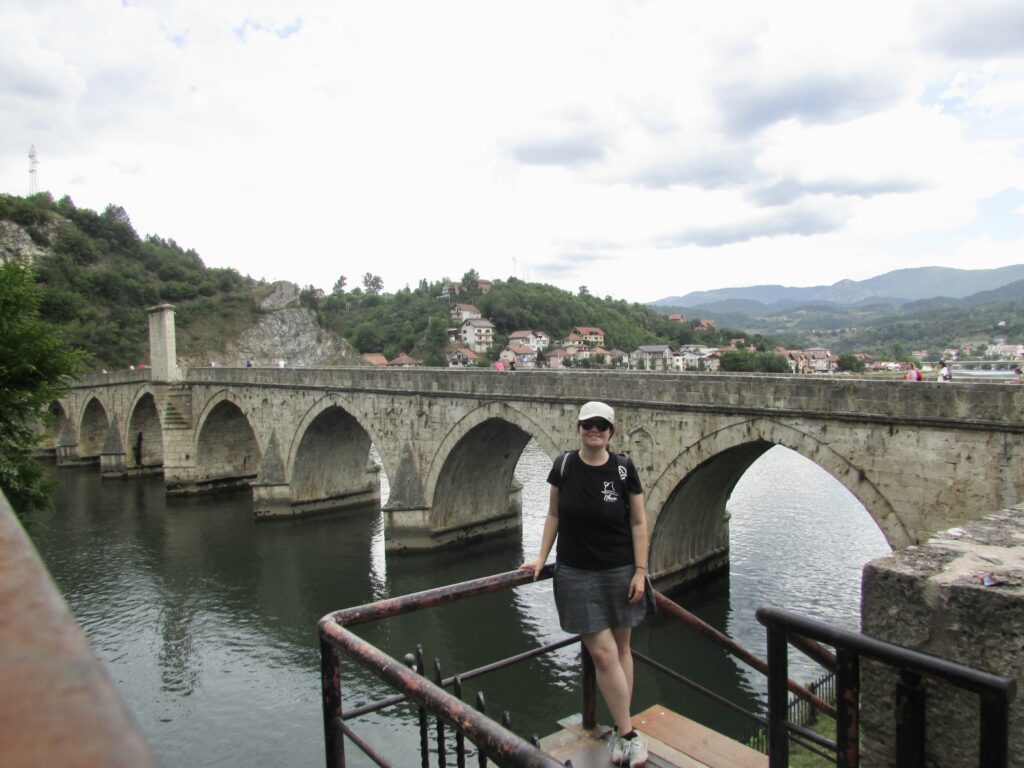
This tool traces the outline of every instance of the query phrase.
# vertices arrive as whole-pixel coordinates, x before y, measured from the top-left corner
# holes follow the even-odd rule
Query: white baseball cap
[[[614,409],[605,403],[597,401],[591,401],[584,404],[581,408],[578,417],[578,421],[583,421],[590,418],[601,418],[607,420],[610,424],[614,424]]]

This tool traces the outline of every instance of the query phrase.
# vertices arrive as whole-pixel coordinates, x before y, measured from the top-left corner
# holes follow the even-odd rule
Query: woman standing
[[[648,559],[648,539],[642,488],[635,466],[627,458],[615,456],[607,450],[614,431],[614,410],[604,402],[587,402],[578,413],[579,450],[557,457],[547,479],[550,487],[549,506],[538,557],[521,568],[533,570],[536,581],[557,538],[554,593],[561,626],[564,631],[580,635],[594,662],[598,686],[616,726],[609,743],[613,763],[636,768],[646,763],[648,756],[646,741],[632,729],[630,707],[633,684],[633,661],[630,648],[631,631],[646,615],[644,592]]]

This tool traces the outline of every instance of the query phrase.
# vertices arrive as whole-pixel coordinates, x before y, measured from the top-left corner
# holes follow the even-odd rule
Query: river
[[[385,558],[380,510],[288,521],[255,522],[247,494],[185,499],[166,498],[161,478],[101,481],[97,469],[56,469],[55,511],[36,518],[29,532],[69,604],[122,693],[160,760],[170,768],[202,766],[313,766],[324,765],[316,620],[332,610],[512,569],[536,553],[545,513],[549,459],[531,442],[520,460],[516,475],[523,484],[523,536],[447,553]],[[852,628],[858,625],[860,569],[867,561],[890,552],[882,534],[858,501],[834,478],[794,452],[776,446],[759,459],[743,477],[731,496],[731,572],[680,598],[682,604],[756,652],[764,654],[765,634],[753,615],[765,600]],[[446,675],[487,663],[562,636],[550,597],[550,581],[361,628],[359,633],[398,658],[422,643],[429,664],[439,656]],[[490,712],[511,711],[513,729],[525,736],[553,732],[556,720],[579,710],[578,649],[574,647],[481,680]],[[660,613],[636,631],[635,647],[749,708],[762,705],[765,680]],[[637,668],[635,710],[660,702],[736,737],[748,729],[743,721],[641,666]],[[397,764],[412,764],[417,743],[411,714],[402,708],[356,720],[357,728]],[[373,700],[387,693],[375,678],[345,665],[345,706]],[[820,670],[794,653],[790,673],[803,681],[819,675]],[[350,765],[371,765],[354,747],[348,746]]]

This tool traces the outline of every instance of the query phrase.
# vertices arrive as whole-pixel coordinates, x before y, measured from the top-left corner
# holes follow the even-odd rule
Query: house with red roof
[[[419,361],[414,358],[403,352],[386,364],[390,367],[416,367],[421,365],[420,361]]]

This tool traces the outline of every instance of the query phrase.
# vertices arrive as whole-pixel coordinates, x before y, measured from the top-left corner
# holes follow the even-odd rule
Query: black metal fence
[[[806,699],[790,695],[787,711],[787,721],[803,727],[813,726],[817,723],[820,710],[814,706]],[[829,671],[807,685],[808,690],[818,695],[829,704],[835,705],[835,672]],[[743,741],[746,745],[763,753],[768,754],[768,733],[767,722],[752,731]]]
[[[890,666],[899,672],[894,719],[896,723],[896,760],[900,768],[924,768],[926,711],[922,677],[938,680],[978,695],[980,700],[979,763],[980,768],[1006,768],[1008,755],[1009,706],[1016,694],[1016,683],[1013,679],[985,672],[908,648],[829,625],[774,606],[764,605],[757,610],[757,618],[767,628],[768,682],[768,732],[770,768],[788,768],[790,739],[797,736],[833,752],[838,768],[856,768],[860,761],[859,726],[860,689],[860,659],[869,659]],[[828,740],[788,719],[789,705],[787,693],[788,647],[794,635],[828,644],[836,649],[836,741]]]

